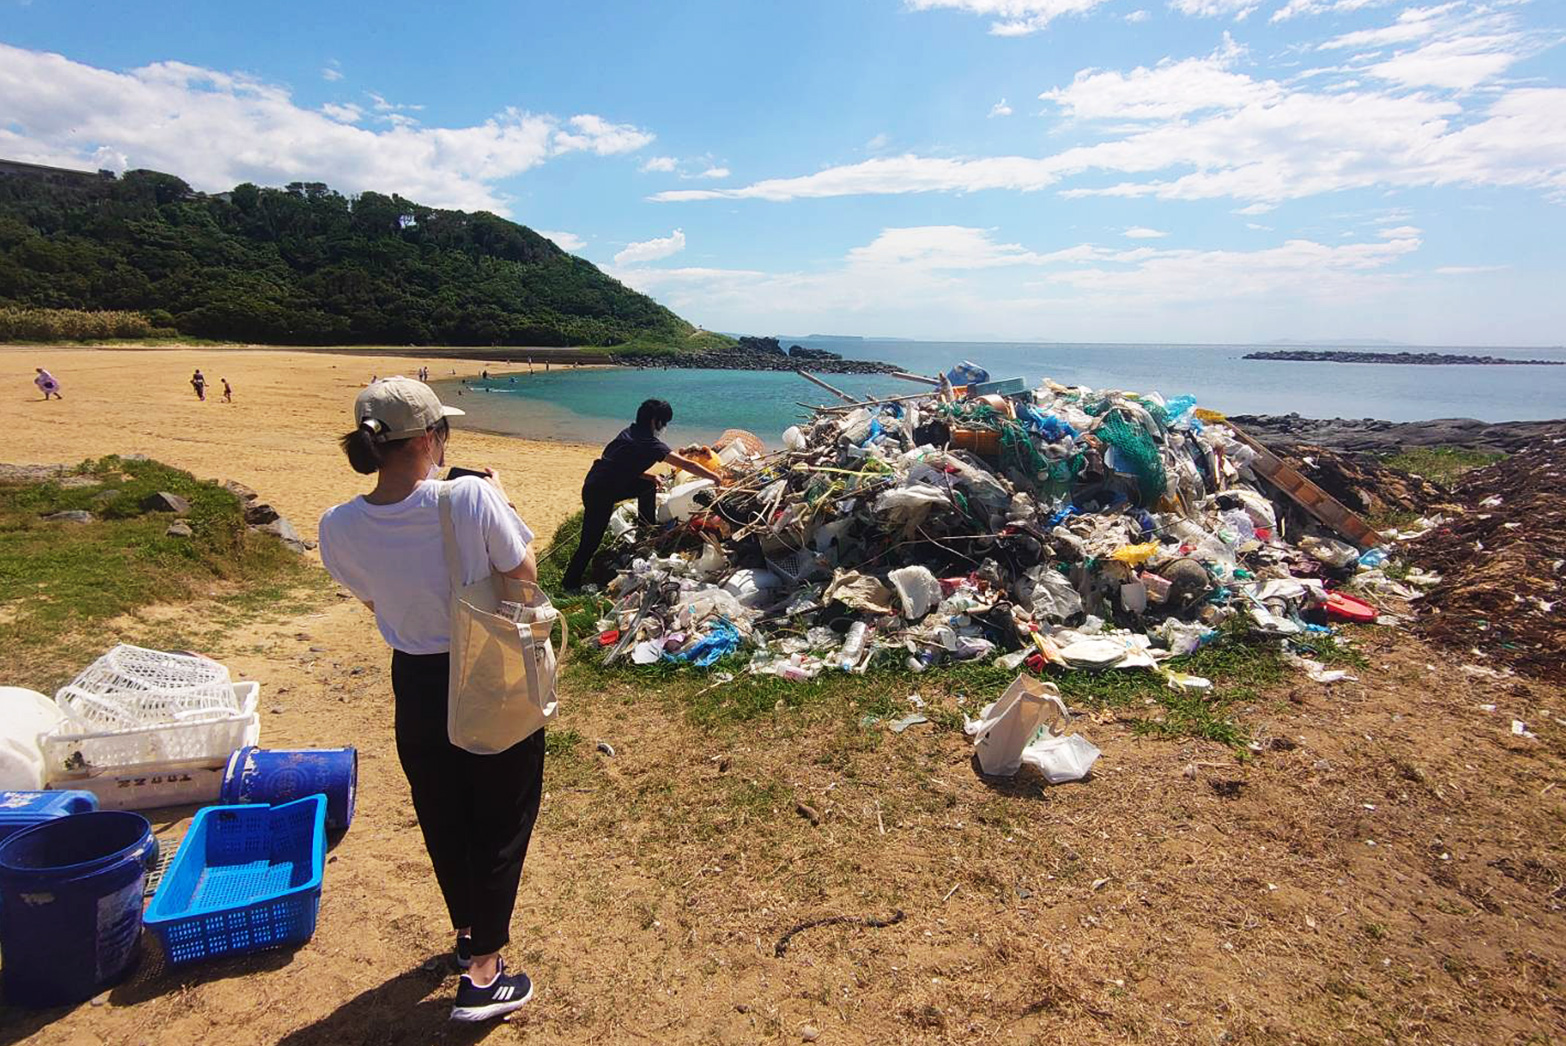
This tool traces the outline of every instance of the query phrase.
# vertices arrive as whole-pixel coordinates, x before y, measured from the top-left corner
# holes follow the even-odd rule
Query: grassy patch
[[[1418,447],[1405,450],[1383,457],[1383,464],[1402,471],[1419,475],[1434,482],[1448,486],[1466,472],[1494,463],[1505,457],[1502,453],[1451,447]]]
[[[225,489],[159,463],[110,457],[78,467],[77,476],[90,482],[69,486],[57,481],[0,485],[0,589],[7,597],[0,605],[0,640],[14,669],[10,681],[49,691],[104,648],[107,622],[153,604],[177,604],[207,597],[220,600],[206,626],[218,629],[240,617],[309,597],[323,588],[319,574],[274,539],[248,533],[240,500]],[[172,514],[143,510],[143,498],[163,490],[189,500],[191,538],[167,537]],[[170,626],[146,624],[131,641],[168,647],[182,636]],[[76,509],[92,512],[96,521],[84,524],[47,520],[49,514]]]

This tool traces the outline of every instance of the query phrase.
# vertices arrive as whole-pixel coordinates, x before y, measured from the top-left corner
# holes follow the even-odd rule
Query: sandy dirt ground
[[[445,1021],[456,979],[445,959],[449,932],[393,750],[387,653],[362,607],[331,593],[313,610],[254,621],[211,651],[263,686],[263,743],[275,747],[355,744],[362,754],[358,817],[330,855],[316,936],[300,949],[165,971],[149,949],[132,980],[75,1010],[0,1014],[0,1041],[61,1045],[224,1042],[331,1044],[664,1042],[681,1043],[1546,1043],[1566,1041],[1566,690],[1526,679],[1463,673],[1464,659],[1387,628],[1357,633],[1367,662],[1357,681],[1325,686],[1299,679],[1257,696],[1242,711],[1255,751],[1138,734],[1135,711],[1084,717],[1078,725],[1105,753],[1091,781],[1057,788],[980,778],[965,737],[925,725],[901,734],[861,726],[852,709],[809,703],[745,725],[700,726],[650,686],[565,687],[557,733],[579,739],[553,756],[507,954],[536,978],[537,997],[514,1023],[464,1030]],[[1,350],[9,460],[49,462],[138,450],[195,472],[252,484],[307,531],[322,508],[363,488],[332,446],[357,384],[373,373],[411,372],[419,363],[289,354],[25,352]],[[452,442],[454,460],[500,467],[524,512],[545,534],[569,509],[591,451],[464,435]],[[197,404],[184,382],[194,364],[236,383],[237,405]],[[65,382],[64,403],[27,402],[34,358]],[[803,930],[778,955],[776,942],[801,922],[834,916],[852,920]],[[173,811],[156,822],[164,839],[177,839],[189,811]],[[795,814],[797,801],[821,812],[819,825]]]
[[[450,360],[336,355],[268,350],[176,349],[100,350],[47,347],[0,347],[0,401],[9,424],[1,460],[13,463],[71,463],[109,453],[143,453],[206,478],[237,479],[257,489],[289,518],[304,537],[312,538],[321,511],[374,485],[349,469],[335,440],[352,426],[351,406],[357,393],[374,375],[414,374],[420,365],[430,366],[433,377],[478,373],[487,365],[492,372],[525,374],[527,368]],[[560,520],[579,508],[580,481],[599,448],[460,432],[447,449],[449,464],[495,467],[526,520],[540,534],[549,535]],[[44,402],[32,382],[34,366],[50,370],[62,384],[64,399]],[[206,402],[198,401],[188,381],[198,366],[208,380]],[[234,387],[234,403],[221,403],[223,377]]]

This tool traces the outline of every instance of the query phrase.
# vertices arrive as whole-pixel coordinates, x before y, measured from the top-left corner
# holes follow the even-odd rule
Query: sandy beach
[[[147,349],[50,346],[0,346],[9,434],[1,459],[11,463],[72,463],[113,453],[142,453],[205,478],[234,479],[252,486],[280,509],[306,538],[313,539],[317,520],[325,508],[369,489],[371,479],[353,473],[334,441],[350,426],[353,397],[373,375],[411,374],[428,365],[434,378],[478,373],[487,366],[496,373],[526,372],[526,366],[499,366],[474,360],[324,354],[316,352],[188,347]],[[448,464],[495,467],[524,518],[542,538],[579,506],[580,481],[599,448],[574,444],[534,441],[461,430],[460,419],[448,452]],[[45,402],[31,382],[37,365],[50,370],[62,383],[64,399]],[[209,381],[205,403],[196,399],[188,380],[198,366]],[[222,403],[222,377],[234,387],[234,403]]]

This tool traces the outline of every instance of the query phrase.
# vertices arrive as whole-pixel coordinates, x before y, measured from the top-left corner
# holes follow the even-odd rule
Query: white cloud
[[[1209,56],[1176,61],[1166,58],[1150,68],[1140,66],[1127,73],[1086,69],[1078,72],[1069,86],[1042,92],[1039,99],[1056,103],[1066,115],[1078,119],[1164,120],[1213,109],[1234,110],[1248,104],[1264,104],[1282,96],[1283,88],[1269,81],[1257,82],[1247,75],[1231,71],[1231,66],[1244,52],[1225,31],[1221,45]]]
[[[1124,230],[1123,235],[1128,238],[1137,239],[1155,239],[1167,237],[1169,233],[1143,226],[1133,226]]]
[[[1246,228],[1253,231],[1273,231],[1274,227],[1251,222],[1246,222]]]
[[[1186,15],[1206,18],[1232,16],[1236,21],[1243,20],[1256,10],[1258,5],[1257,0],[1170,0],[1169,7]]]
[[[889,135],[883,132],[874,136],[865,143],[864,150],[871,152],[877,152],[886,147],[890,141]]]
[[[714,166],[706,169],[695,175],[696,178],[709,179],[723,179],[729,177],[731,173],[730,168],[719,166]]]
[[[1371,6],[1378,6],[1391,2],[1391,0],[1290,0],[1285,6],[1274,11],[1269,20],[1273,23],[1279,23],[1297,17],[1329,12],[1334,13],[1347,13]]]
[[[1108,0],[907,0],[909,8],[922,11],[940,8],[955,9],[995,19],[988,28],[991,34],[1001,36],[1021,36],[1044,30],[1056,17],[1086,14]]]
[[[337,82],[343,80],[344,76],[339,67],[339,63],[334,59],[325,67],[321,68],[321,75],[323,79],[329,82]]]
[[[1441,275],[1468,275],[1504,271],[1509,270],[1511,265],[1501,265],[1465,266],[1444,266],[1434,269],[1435,273]]]
[[[1242,305],[1264,310],[1309,304],[1323,317],[1350,303],[1372,301],[1397,288],[1402,278],[1389,269],[1420,248],[1417,236],[1329,246],[1301,239],[1254,251],[1159,250],[1145,245],[1125,250],[1084,243],[1044,252],[997,240],[995,231],[955,225],[884,229],[871,243],[852,249],[829,270],[772,272],[710,268],[625,268],[612,273],[630,286],[654,295],[677,310],[696,308],[735,328],[814,326],[830,321],[875,329],[982,330],[1004,338],[1035,337],[1073,320],[1101,326],[1106,308],[1122,319],[1131,311],[1222,304],[1226,310]]]
[[[1144,9],[1139,9],[1130,12],[1123,17],[1125,21],[1132,24],[1136,24],[1147,21],[1151,17],[1149,12]]]
[[[1254,203],[1237,209],[1232,212],[1239,215],[1252,216],[1264,214],[1274,210],[1276,205],[1267,203]]]
[[[566,152],[587,151],[602,155],[635,150],[653,139],[650,133],[589,115],[560,118],[509,108],[473,127],[418,127],[405,123],[378,130],[353,125],[350,106],[329,113],[296,105],[286,88],[253,77],[165,61],[126,72],[107,71],[54,54],[0,45],[0,156],[73,166],[93,166],[103,157],[118,167],[145,167],[176,174],[203,191],[224,191],[245,180],[274,185],[297,180],[324,181],[345,192],[368,190],[399,193],[424,205],[507,211],[494,183],[522,173]],[[380,111],[400,116],[394,103],[371,97]]]
[[[567,123],[569,130],[556,130],[554,138],[555,148],[560,151],[584,150],[603,156],[634,152],[651,143],[653,135],[631,125],[615,124],[596,115],[582,114],[570,117]]]
[[[581,237],[571,232],[535,229],[538,234],[550,240],[563,250],[569,253],[579,253],[587,246],[586,241]]]
[[[675,157],[665,156],[650,157],[642,163],[639,169],[644,172],[670,173],[676,170],[678,163]]]
[[[1007,117],[1013,115],[1013,109],[1008,104],[1004,96],[1001,100],[994,104],[988,114],[990,118],[999,117]]]
[[[1313,90],[1324,70],[1285,81],[1256,78],[1235,68],[1244,52],[1228,38],[1208,57],[1166,61],[1125,72],[1084,69],[1067,85],[1041,94],[1074,121],[1102,123],[1103,140],[1042,156],[938,157],[906,154],[829,167],[797,177],[770,178],[734,188],[666,192],[651,197],[664,202],[716,199],[786,200],[854,195],[1002,190],[1029,192],[1058,187],[1065,197],[1094,195],[1188,200],[1228,198],[1256,206],[1352,189],[1461,185],[1531,188],[1553,197],[1566,195],[1566,89],[1494,82],[1502,60],[1468,60],[1483,52],[1381,56],[1357,71],[1386,82],[1379,88],[1329,81]],[[1388,28],[1414,39],[1448,31],[1438,26],[1452,6],[1404,14]],[[1470,94],[1408,89],[1417,82],[1469,87],[1481,81],[1492,89]],[[1362,46],[1369,30],[1334,38],[1332,47]],[[1506,32],[1487,32],[1496,40],[1482,47],[1501,48]],[[1501,50],[1507,55],[1526,53],[1520,44]]]
[[[686,239],[682,229],[675,229],[670,236],[638,242],[632,242],[614,256],[614,263],[621,266],[638,264],[661,259],[671,256],[683,250],[686,245]]]
[[[321,106],[321,112],[333,119],[345,123],[354,123],[360,120],[364,114],[362,108],[352,103],[341,104],[335,103],[327,103]]]

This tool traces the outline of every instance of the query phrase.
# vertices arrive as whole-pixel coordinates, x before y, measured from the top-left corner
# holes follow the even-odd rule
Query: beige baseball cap
[[[445,418],[465,415],[464,411],[441,403],[429,386],[422,382],[403,376],[392,376],[375,380],[359,394],[354,404],[354,417],[356,425],[362,426],[368,423],[375,431],[377,441],[388,441],[420,436]]]

